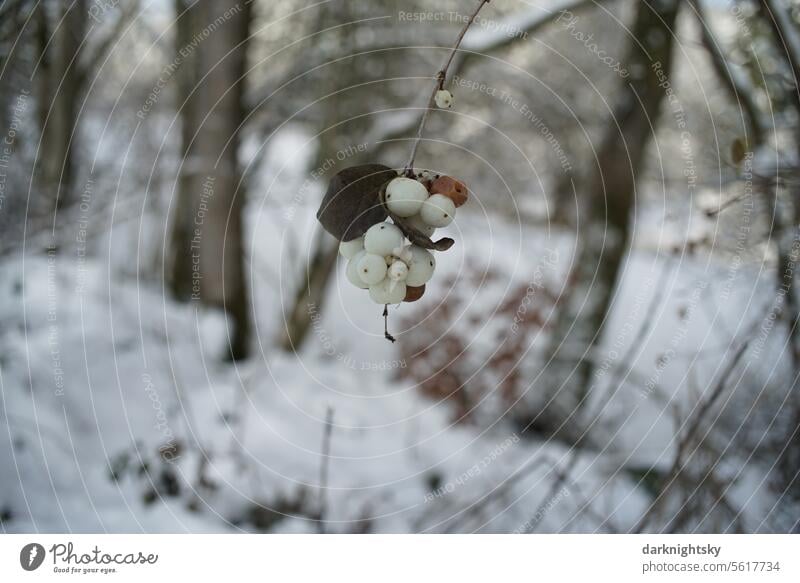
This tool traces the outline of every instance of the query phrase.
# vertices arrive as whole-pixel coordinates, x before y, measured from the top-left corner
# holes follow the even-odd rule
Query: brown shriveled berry
[[[440,176],[432,182],[429,191],[432,194],[441,194],[451,199],[456,207],[460,207],[467,201],[468,195],[467,189],[463,182],[448,176]]]
[[[410,286],[406,286],[406,294],[403,301],[406,302],[413,302],[419,300],[423,295],[425,291],[425,284],[416,287]]]

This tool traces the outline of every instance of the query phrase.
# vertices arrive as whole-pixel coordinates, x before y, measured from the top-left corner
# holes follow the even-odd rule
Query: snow
[[[673,450],[673,427],[658,399],[642,399],[631,386],[619,390],[602,409],[608,437],[608,452],[577,452],[560,443],[521,436],[486,399],[491,424],[454,424],[449,403],[423,397],[410,380],[398,380],[397,370],[410,366],[382,336],[381,310],[345,281],[341,260],[328,294],[327,305],[300,354],[285,354],[273,345],[281,324],[279,305],[289,297],[295,281],[280,280],[278,287],[254,279],[260,352],[253,358],[236,366],[219,362],[226,325],[218,314],[170,301],[158,286],[135,281],[130,273],[115,273],[100,259],[89,259],[83,269],[84,289],[76,291],[77,269],[70,254],[30,255],[2,265],[0,314],[5,351],[0,368],[4,430],[0,450],[5,471],[0,479],[0,508],[11,508],[12,518],[3,528],[14,531],[213,532],[267,529],[274,532],[315,532],[318,525],[308,510],[317,506],[326,410],[334,409],[325,529],[338,533],[369,529],[374,532],[519,531],[534,518],[533,530],[595,530],[599,525],[577,511],[585,495],[618,526],[629,529],[647,503],[647,495],[618,465],[660,466]],[[569,243],[499,219],[466,212],[445,233],[463,242],[439,257],[437,274],[428,295],[414,310],[404,306],[391,314],[400,337],[409,332],[400,322],[416,318],[415,326],[425,326],[425,312],[463,278],[491,267],[496,274],[451,323],[468,336],[475,355],[489,355],[504,324],[487,316],[476,329],[466,314],[491,314],[505,290],[541,269],[544,249],[558,248],[559,263],[546,278],[558,282],[570,257]],[[667,297],[658,314],[660,324],[635,357],[643,376],[679,328],[671,317],[696,282],[690,269],[675,270],[645,251],[631,258],[612,320],[611,331],[628,331],[617,351],[625,351],[640,320],[630,323],[630,305],[647,303],[652,293],[662,269],[669,269]],[[302,203],[283,233],[260,227],[264,216],[251,216],[255,250],[269,249],[266,242],[293,236],[304,242],[314,225],[312,204]],[[698,310],[689,325],[682,351],[700,350],[710,342],[708,327],[717,315]],[[659,384],[678,388],[666,398],[687,402],[683,360],[675,359],[660,373]],[[751,468],[737,484],[737,498],[746,500],[764,484]],[[552,466],[562,467],[577,454],[572,481],[551,494],[557,477]],[[172,472],[179,485],[177,496],[166,488],[162,471]],[[721,310],[730,316],[738,309],[733,301]],[[636,414],[629,416],[631,399],[636,399]],[[165,447],[171,461],[158,460]],[[111,467],[119,469],[117,480],[111,479]],[[251,215],[265,212],[253,203]],[[747,295],[741,285],[733,293]]]
[[[671,466],[682,421],[709,394],[741,332],[761,318],[774,293],[774,250],[766,246],[689,252],[687,242],[706,238],[722,245],[725,217],[705,214],[736,194],[701,188],[687,205],[676,192],[643,193],[633,224],[633,250],[626,260],[602,342],[590,355],[604,373],[594,378],[587,405],[597,446],[582,448],[529,431],[511,416],[509,401],[524,397],[536,403],[556,300],[562,299],[574,254],[572,237],[545,227],[544,191],[514,193],[503,215],[474,202],[459,210],[456,222],[437,233],[458,241],[449,252],[437,255],[437,271],[421,301],[390,310],[390,329],[400,340],[394,345],[384,340],[382,310],[346,281],[341,256],[303,347],[296,353],[282,351],[277,341],[320,230],[314,215],[328,176],[348,164],[346,150],[323,169],[315,169],[318,143],[310,124],[286,123],[269,137],[247,134],[241,152],[250,188],[244,223],[254,323],[254,355],[238,364],[224,361],[229,324],[219,311],[172,300],[146,258],[160,256],[166,229],[163,207],[175,192],[149,192],[145,206],[133,166],[150,182],[149,157],[135,151],[123,160],[131,136],[113,132],[106,121],[90,115],[81,127],[93,145],[99,178],[89,201],[90,250],[84,263],[74,247],[80,216],[59,216],[59,252],[48,253],[40,240],[0,263],[0,523],[4,532],[317,532],[322,508],[327,532],[585,532],[632,529],[653,500],[640,472]],[[769,531],[777,497],[765,483],[770,468],[729,447],[752,432],[763,439],[775,420],[768,405],[784,398],[775,379],[785,367],[784,333],[779,323],[771,334],[756,337],[740,380],[712,415],[732,436],[716,469],[734,506],[751,529]],[[463,52],[486,53],[568,11],[593,4],[584,0],[559,0],[527,6],[494,20],[490,3],[464,38]],[[369,145],[413,133],[420,111],[387,108],[362,138]],[[175,115],[155,110],[147,118],[155,141],[138,146],[169,170],[180,162],[166,145]],[[437,375],[443,370],[464,382],[470,416],[462,422],[456,401]],[[763,174],[794,159],[792,152],[756,151],[753,171]],[[469,127],[454,126],[450,139],[465,144]],[[523,330],[513,318],[532,318],[534,311],[542,321]],[[787,24],[789,47],[800,55],[800,40]],[[334,414],[327,457],[326,414]],[[751,413],[756,402],[766,422],[756,423]],[[730,71],[737,85],[746,86],[736,66]],[[718,19],[732,31],[732,17]]]

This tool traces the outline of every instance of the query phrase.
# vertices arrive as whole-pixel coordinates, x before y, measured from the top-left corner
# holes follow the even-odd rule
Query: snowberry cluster
[[[371,226],[363,236],[340,244],[339,251],[348,261],[346,275],[349,281],[357,287],[369,290],[369,296],[376,304],[394,304],[417,301],[424,293],[426,283],[432,278],[437,261],[429,250],[411,242],[406,235],[418,233],[429,239],[436,229],[449,225],[455,218],[456,209],[467,201],[467,190],[463,183],[450,177],[435,175],[425,170],[412,178],[400,176],[388,182],[382,195],[382,200],[392,221],[386,220]]]

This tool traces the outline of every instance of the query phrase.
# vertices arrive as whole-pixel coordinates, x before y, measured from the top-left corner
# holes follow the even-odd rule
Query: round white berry
[[[346,270],[346,276],[349,281],[358,288],[366,289],[370,286],[361,279],[358,270],[358,263],[367,253],[363,250],[357,252],[349,262],[348,262]]]
[[[428,237],[432,236],[436,229],[436,227],[428,224],[424,221],[420,215],[414,215],[407,220],[408,224],[412,227],[421,232]]]
[[[387,275],[390,280],[398,282],[405,281],[408,273],[408,267],[405,262],[398,259],[393,262],[390,266],[387,272]]]
[[[391,255],[387,255],[385,258],[387,266],[391,266],[395,261],[401,261],[408,265],[412,258],[410,250],[411,245],[403,245],[403,246],[396,248]]]
[[[360,251],[364,248],[364,240],[363,236],[349,241],[342,241],[339,246],[339,253],[347,259],[351,259]]]
[[[420,286],[428,282],[433,275],[436,263],[434,256],[430,252],[423,248],[418,246],[411,246],[410,250],[412,256],[405,282],[408,286],[416,287]]]
[[[381,255],[367,253],[361,257],[357,265],[357,271],[359,276],[366,284],[373,285],[383,280],[386,276],[387,268],[384,257]]]
[[[419,212],[423,203],[428,197],[428,191],[419,181],[403,177],[394,178],[387,186],[385,196],[386,203],[390,211],[396,215],[402,217],[409,217]]]
[[[364,244],[365,250],[369,253],[384,256],[392,254],[396,248],[401,247],[404,241],[404,236],[401,230],[396,226],[387,222],[382,222],[374,225],[365,233]]]
[[[449,198],[441,194],[433,194],[424,203],[420,212],[420,216],[425,223],[434,227],[444,227],[450,224],[454,218],[456,209],[454,202]]]
[[[369,287],[369,297],[377,304],[397,304],[402,302],[406,294],[406,284],[403,282],[393,281],[387,278],[376,284]]]
[[[412,259],[411,249],[411,245],[406,245],[396,249],[393,253],[393,257],[398,259],[409,265]]]
[[[453,95],[447,90],[438,90],[435,96],[435,101],[436,105],[440,108],[447,109],[452,108],[454,100]]]

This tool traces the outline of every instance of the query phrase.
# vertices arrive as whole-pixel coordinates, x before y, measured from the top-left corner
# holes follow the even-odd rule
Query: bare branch
[[[740,106],[752,133],[752,140],[748,140],[748,145],[751,149],[763,143],[764,139],[764,131],[760,119],[759,110],[754,100],[754,92],[752,87],[747,86],[744,79],[737,75],[725,57],[706,17],[700,0],[689,0],[701,31],[703,45],[709,54],[714,71],[720,79],[733,100]]]
[[[789,16],[784,11],[784,7],[779,5],[775,0],[761,0],[760,7],[763,18],[772,29],[775,34],[773,39],[778,51],[785,60],[791,71],[795,87],[793,91],[789,92],[796,108],[800,113],[800,40],[798,40]]]
[[[672,484],[679,480],[685,469],[684,464],[684,458],[688,449],[692,444],[699,429],[707,414],[716,402],[721,394],[728,388],[729,380],[749,346],[749,342],[745,340],[740,345],[716,383],[707,399],[701,403],[691,419],[690,424],[677,446],[674,460],[671,467],[667,472],[660,492],[632,531],[641,533],[655,515],[656,511],[662,506],[666,499],[666,493]],[[760,323],[761,319],[755,322]]]
[[[123,35],[127,26],[135,16],[139,8],[139,0],[132,0],[123,4],[113,25],[98,42],[97,41],[86,61],[81,64],[79,72],[80,87],[83,87],[90,74],[94,74],[97,70],[103,64],[111,50]]]
[[[443,89],[447,74],[460,45],[467,31],[474,21],[478,13],[489,0],[480,0],[480,1],[474,12],[469,17],[457,38],[444,64],[435,77],[435,81],[434,86],[420,120],[416,136],[413,143],[409,160],[406,164],[404,173],[408,175],[413,174],[413,166],[417,150],[423,136],[425,127],[430,111],[434,108],[436,95],[438,91]]]

